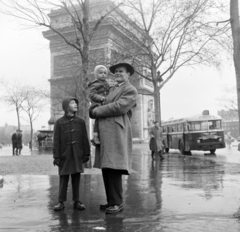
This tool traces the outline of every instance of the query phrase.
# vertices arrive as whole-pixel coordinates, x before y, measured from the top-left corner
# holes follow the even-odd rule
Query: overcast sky
[[[1,33],[0,40],[0,78],[9,81],[19,81],[24,84],[24,83],[44,86],[45,88],[49,88],[49,84],[48,79],[50,79],[50,55],[48,41],[42,37],[42,32],[34,29],[22,29],[16,21],[10,17],[0,14],[0,29]],[[5,105],[1,104],[0,125],[1,126],[7,123],[11,125],[17,125],[17,118],[14,110]],[[35,124],[35,129],[41,128],[41,126],[47,126],[47,122],[50,117],[49,109],[38,118]],[[29,124],[25,121],[21,120],[21,124]]]
[[[213,68],[200,67],[196,67],[195,70],[191,69],[179,71],[164,87],[161,93],[162,119],[164,120],[192,115],[200,113],[207,108],[211,113],[216,114],[220,108],[216,99],[222,95],[224,86],[231,86],[235,85],[235,77],[233,65],[229,64],[225,65],[221,73]],[[26,30],[20,29],[17,23],[12,18],[0,14],[0,28],[1,32],[0,41],[0,77],[9,80],[19,80],[24,83],[33,83],[37,85],[42,85],[49,89],[50,69],[50,57],[49,44],[47,40],[43,38],[41,31],[30,29]],[[6,123],[13,125],[17,125],[17,121],[16,114],[13,109],[6,106],[1,105],[0,126]],[[47,122],[50,117],[49,111],[45,111],[35,124],[35,129],[39,129],[42,126],[47,126]],[[26,122],[22,121],[22,124],[27,124]]]

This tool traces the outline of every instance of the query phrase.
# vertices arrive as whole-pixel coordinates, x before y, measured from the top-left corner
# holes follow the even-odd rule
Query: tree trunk
[[[30,137],[31,135],[30,140],[30,142],[29,147],[32,152],[33,138],[33,124],[31,120],[30,122],[31,132]]]
[[[238,116],[240,120],[240,32],[239,13],[239,7],[238,0],[230,0],[230,18],[231,26],[233,41],[233,56],[235,69],[236,77],[237,92],[238,104]],[[240,133],[240,123],[239,125],[239,135]]]
[[[20,131],[21,126],[20,121],[20,116],[19,109],[16,107],[17,118],[18,122],[18,128]]]
[[[153,59],[152,60],[151,62],[152,64],[151,72],[152,76],[152,80],[154,88],[154,100],[155,116],[155,121],[158,121],[160,126],[161,124],[161,113],[160,96],[160,89],[158,85],[157,73],[157,69]]]
[[[159,125],[161,125],[161,112],[160,97],[160,90],[158,86],[156,85],[158,84],[153,83],[154,85],[154,99],[155,115],[155,120],[159,122]]]
[[[89,26],[89,0],[85,0],[83,4],[83,31],[85,38],[85,40],[83,44],[82,57],[82,79],[83,77],[82,84],[82,92],[84,109],[83,110],[83,117],[85,121],[87,126],[88,134],[89,136],[89,116],[88,111],[89,107],[88,92],[87,88],[88,80],[89,57],[89,50],[90,38],[89,33],[90,35]],[[90,168],[92,167],[91,158],[85,165],[85,167]]]

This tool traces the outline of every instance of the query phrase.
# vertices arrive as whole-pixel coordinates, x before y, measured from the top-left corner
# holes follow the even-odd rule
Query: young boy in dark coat
[[[89,92],[89,97],[92,103],[92,106],[91,106],[89,111],[91,112],[92,109],[100,105],[103,105],[105,101],[105,97],[107,96],[109,92],[110,86],[106,80],[107,76],[108,70],[105,66],[101,65],[97,65],[94,70],[94,75],[96,79],[88,84]],[[93,144],[94,145],[100,144],[99,136],[98,121],[100,120],[96,119],[94,125],[94,129],[93,138],[91,141]],[[91,118],[91,113],[90,116]]]
[[[79,195],[80,177],[84,170],[83,164],[89,160],[90,152],[90,147],[85,121],[76,115],[76,113],[78,110],[78,100],[74,98],[70,97],[63,100],[62,105],[65,115],[57,120],[54,127],[53,144],[53,157],[54,159],[53,164],[58,166],[60,179],[59,186],[59,197],[58,199],[59,203],[54,207],[54,211],[58,211],[65,208],[64,203],[67,199],[67,189],[68,185],[69,175],[71,175],[72,185],[72,192],[73,194],[72,199],[74,202],[74,208],[79,210],[83,210],[86,208],[83,204],[79,199]]]

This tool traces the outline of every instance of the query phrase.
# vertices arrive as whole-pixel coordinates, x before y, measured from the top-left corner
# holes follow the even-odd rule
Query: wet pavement
[[[21,151],[21,156],[39,155],[45,155],[47,154],[52,155],[52,152],[50,150],[46,151],[40,151],[36,148],[34,148],[31,152],[28,146],[23,146],[23,149]],[[10,146],[4,146],[4,147],[0,149],[0,157],[3,156],[12,156],[12,147]]]
[[[57,213],[52,210],[57,201],[58,191],[58,176],[34,175],[10,175],[4,176],[4,181],[0,189],[0,231],[37,231],[41,232],[68,231],[98,231],[121,232],[125,231],[134,232],[150,232],[161,231],[165,232],[180,231],[212,231],[240,231],[240,220],[233,217],[233,213],[237,211],[240,205],[240,153],[235,147],[218,150],[216,156],[201,152],[193,152],[191,156],[183,156],[177,151],[172,151],[161,161],[152,162],[147,144],[138,144],[134,146],[133,174],[124,178],[124,211],[114,215],[107,215],[99,209],[99,204],[105,203],[105,196],[102,178],[100,174],[83,174],[81,181],[81,199],[87,209],[83,211],[74,211],[71,199],[71,189],[69,184],[68,199],[65,210]]]

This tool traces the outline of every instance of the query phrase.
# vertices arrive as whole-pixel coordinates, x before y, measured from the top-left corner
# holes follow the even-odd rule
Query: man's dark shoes
[[[108,209],[107,207],[105,213],[108,214],[112,214],[117,213],[123,210],[124,206],[123,208],[123,204],[119,205],[109,206]]]
[[[100,208],[99,206],[100,210],[106,210],[110,205],[108,203],[106,204],[100,204]]]
[[[59,202],[54,208],[54,211],[60,211],[64,209],[65,207],[63,202]]]
[[[82,202],[78,201],[77,200],[74,204],[74,208],[80,210],[85,210],[86,208]]]

